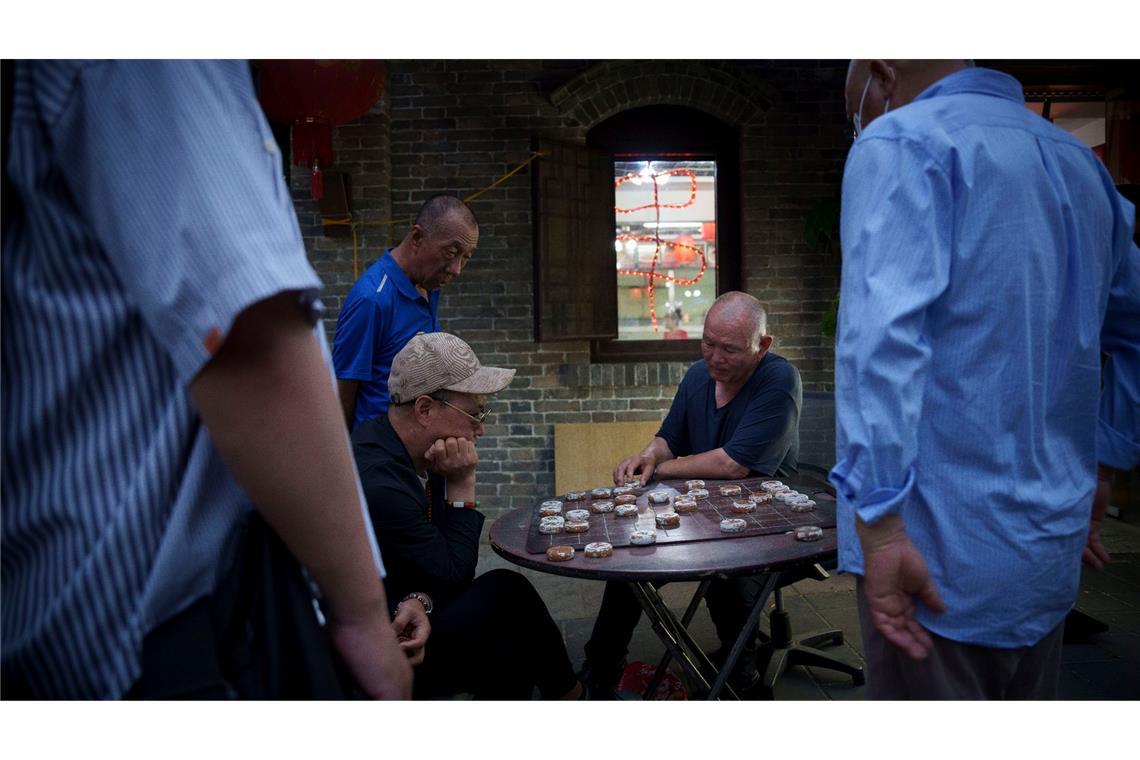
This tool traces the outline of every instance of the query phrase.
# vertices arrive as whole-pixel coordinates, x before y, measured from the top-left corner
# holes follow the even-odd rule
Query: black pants
[[[584,647],[592,672],[609,682],[611,675],[615,681],[620,675],[620,665],[626,654],[633,633],[641,617],[642,611],[635,595],[626,582],[606,582],[601,606],[590,639]],[[746,622],[763,585],[762,576],[745,576],[736,578],[712,580],[705,597],[706,602],[722,646],[731,646]]]
[[[477,699],[505,699],[530,700],[536,686],[544,699],[556,699],[570,691],[577,683],[559,628],[550,615],[541,597],[525,577],[514,571],[499,569],[480,575],[465,592],[437,608],[431,619],[432,628],[423,663],[415,669],[414,693],[417,699],[471,692]]]

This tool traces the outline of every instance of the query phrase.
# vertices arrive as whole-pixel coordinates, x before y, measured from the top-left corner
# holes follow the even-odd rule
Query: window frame
[[[717,252],[715,291],[717,295],[740,288],[742,283],[741,172],[739,130],[702,111],[684,106],[658,105],[639,107],[620,112],[592,128],[586,135],[586,146],[607,152],[613,161],[640,161],[715,160],[717,167],[716,198]],[[693,361],[700,357],[700,339],[670,340],[622,340],[608,338],[590,340],[591,363]],[[612,280],[616,297],[617,280]]]

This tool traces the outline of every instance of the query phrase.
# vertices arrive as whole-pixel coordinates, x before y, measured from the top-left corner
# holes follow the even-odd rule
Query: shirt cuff
[[[855,473],[846,473],[846,462],[841,462],[830,472],[830,479],[844,499],[852,508],[856,516],[866,524],[872,525],[887,516],[901,514],[904,506],[914,486],[914,474],[912,469],[908,469],[903,485],[899,488],[891,487],[876,487],[866,493],[862,479]]]

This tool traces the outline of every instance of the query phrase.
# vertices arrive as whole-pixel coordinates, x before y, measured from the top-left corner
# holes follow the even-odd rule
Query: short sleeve
[[[364,297],[354,288],[344,303],[338,317],[333,349],[333,360],[337,378],[342,380],[373,381],[374,349],[376,345],[376,336],[384,334],[382,309],[374,300]]]
[[[291,200],[281,175],[281,155],[255,99],[247,63],[239,61],[101,61],[82,68],[72,97],[49,126],[69,191],[148,328],[167,349],[180,377],[188,383],[221,345],[238,314],[255,303],[284,291],[315,291],[321,283],[307,261]]]
[[[679,457],[691,454],[691,441],[686,417],[689,404],[689,399],[698,383],[695,374],[698,364],[689,369],[678,388],[666,417],[656,436],[664,439],[673,455]]]
[[[725,453],[741,466],[765,475],[773,475],[787,454],[798,431],[799,411],[796,399],[800,396],[800,379],[797,371],[790,363],[777,365],[765,384],[749,401],[747,410],[729,441],[723,447]]]

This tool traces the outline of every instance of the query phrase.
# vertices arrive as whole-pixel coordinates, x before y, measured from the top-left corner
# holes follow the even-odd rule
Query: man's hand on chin
[[[872,621],[882,635],[913,659],[920,660],[927,656],[933,644],[930,634],[915,619],[915,597],[934,612],[945,612],[945,606],[931,577],[924,558],[907,536],[900,516],[890,515],[869,526],[857,517],[856,526],[864,554],[864,590]]]
[[[475,442],[466,438],[450,437],[445,439],[438,439],[429,447],[424,456],[429,468],[443,476],[446,482],[448,500],[473,501],[475,497],[476,470],[478,459]]]
[[[445,439],[438,439],[427,450],[424,455],[429,467],[449,480],[460,479],[473,474],[478,462],[477,450],[474,442],[466,438],[458,438],[450,437]]]

